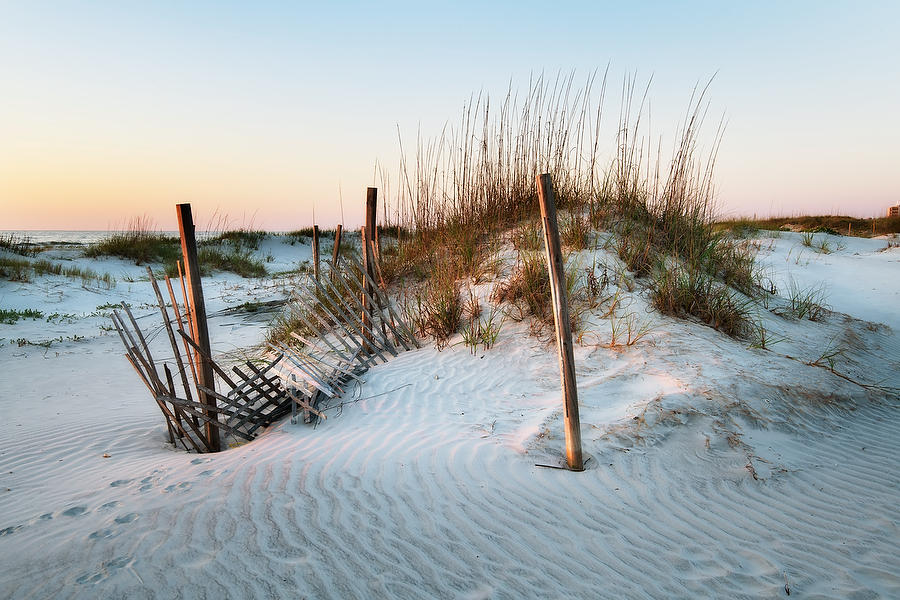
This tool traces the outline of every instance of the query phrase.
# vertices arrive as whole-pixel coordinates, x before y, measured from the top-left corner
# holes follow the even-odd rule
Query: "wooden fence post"
[[[566,284],[560,243],[556,207],[550,174],[544,174],[537,177],[538,190],[549,273],[560,368],[564,397],[564,421],[566,444],[566,453],[568,468],[574,471],[584,471],[578,401],[570,320],[566,295]]]
[[[364,290],[363,297],[363,324],[371,329],[371,313],[373,309],[367,298],[374,296],[374,290],[369,282],[375,280],[374,259],[370,252],[373,247],[374,233],[376,228],[377,188],[370,186],[367,190],[366,207],[366,223],[362,231],[362,246],[363,268],[368,277],[363,277]],[[372,334],[364,331],[364,335],[367,342],[372,341]]]
[[[195,353],[199,384],[211,390],[215,390],[214,371],[209,359],[211,353],[205,304],[202,289],[195,233],[190,204],[177,204],[177,213],[188,293],[191,303],[190,317],[193,327],[194,341],[200,350]],[[207,421],[205,428],[208,446],[213,453],[220,450],[219,429],[213,422]],[[204,413],[213,421],[217,420],[216,401],[215,397],[198,389],[199,396],[202,403],[212,408]]]
[[[317,225],[313,225],[312,248],[314,276],[317,281],[319,280],[319,271],[320,267],[319,252],[319,229]]]
[[[339,256],[341,239],[342,231],[342,224],[338,224],[336,230],[332,254],[332,262],[331,267],[333,271],[336,267]]]

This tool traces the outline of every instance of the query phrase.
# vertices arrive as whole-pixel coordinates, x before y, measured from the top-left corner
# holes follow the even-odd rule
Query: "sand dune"
[[[360,598],[574,598],[787,597],[818,598],[900,598],[898,526],[900,403],[895,393],[862,387],[810,363],[833,338],[843,342],[841,372],[852,379],[897,385],[898,334],[837,313],[821,324],[761,316],[783,340],[770,351],[751,349],[704,326],[649,314],[654,333],[631,348],[577,347],[584,444],[591,459],[582,474],[535,465],[559,463],[563,445],[559,378],[554,351],[526,334],[525,324],[506,323],[496,347],[472,356],[463,346],[409,352],[368,372],[362,385],[315,428],[282,421],[253,442],[211,456],[170,450],[159,413],[120,355],[119,342],[108,336],[57,345],[49,353],[6,345],[2,352],[0,483],[0,592],[9,598],[233,598],[260,597]],[[213,332],[238,327],[231,316],[212,319]]]

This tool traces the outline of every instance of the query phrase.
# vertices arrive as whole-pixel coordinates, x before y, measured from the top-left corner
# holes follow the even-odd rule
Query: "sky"
[[[727,124],[716,164],[717,200],[723,215],[846,214],[878,217],[900,200],[900,47],[898,2],[602,2],[359,2],[72,2],[0,1],[0,229],[116,229],[143,215],[165,230],[176,229],[175,203],[191,202],[198,227],[247,227],[288,231],[312,224],[357,226],[362,222],[366,186],[380,184],[373,171],[377,160],[394,177],[399,158],[398,135],[436,137],[446,122],[455,122],[469,96],[480,91],[501,98],[509,86],[525,89],[532,74],[576,71],[576,79],[608,66],[611,89],[628,76],[652,81],[649,93],[654,136],[673,136],[696,85],[714,77],[708,96],[712,124],[724,117]],[[607,95],[606,109],[618,110],[615,94]]]

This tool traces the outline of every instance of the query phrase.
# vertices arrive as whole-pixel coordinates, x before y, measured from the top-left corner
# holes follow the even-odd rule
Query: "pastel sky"
[[[120,227],[133,216],[148,215],[163,229],[175,228],[175,203],[191,202],[199,225],[226,218],[230,225],[280,230],[309,226],[314,209],[320,225],[358,225],[376,159],[396,174],[398,130],[436,136],[446,121],[455,121],[469,94],[483,90],[500,97],[510,82],[524,89],[531,73],[575,70],[580,76],[609,65],[612,87],[627,73],[654,80],[650,91],[654,130],[671,136],[696,84],[716,74],[709,94],[711,115],[728,119],[717,168],[718,199],[724,213],[751,215],[829,213],[874,216],[900,200],[900,2],[452,2],[320,3],[286,2],[33,2],[0,2],[0,229],[103,229]],[[608,110],[618,110],[612,93]]]

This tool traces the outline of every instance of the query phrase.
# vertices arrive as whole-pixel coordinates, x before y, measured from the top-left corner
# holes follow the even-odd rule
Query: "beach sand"
[[[663,316],[650,309],[644,291],[623,292],[623,308],[648,326],[648,335],[632,346],[610,346],[609,320],[589,317],[575,350],[584,451],[591,457],[581,474],[537,465],[561,465],[564,448],[560,383],[555,347],[528,335],[528,324],[505,321],[495,348],[473,354],[455,339],[441,352],[429,345],[376,367],[315,427],[281,421],[253,441],[217,454],[196,455],[170,447],[161,413],[124,358],[118,338],[107,330],[103,304],[128,301],[162,357],[167,344],[143,269],[119,260],[77,259],[78,250],[54,250],[56,256],[117,277],[110,290],[51,275],[26,283],[0,282],[0,306],[64,315],[0,326],[0,596],[6,598],[777,598],[900,598],[900,397],[900,250],[882,241],[840,237],[841,249],[821,255],[802,245],[798,234],[761,235],[759,258],[782,297],[790,285],[821,286],[832,312],[816,323],[777,315],[788,300],[776,298],[756,316],[775,340],[766,351],[697,323]],[[241,303],[285,298],[294,283],[290,276],[255,281],[221,273],[204,280],[213,349],[222,361],[253,354],[272,315],[235,311]],[[309,247],[270,238],[259,251],[272,256],[270,270],[286,270],[309,258]],[[598,250],[582,252],[581,265],[615,264],[616,257]],[[18,344],[17,340],[50,341],[49,347]],[[834,351],[835,372],[823,357]]]

